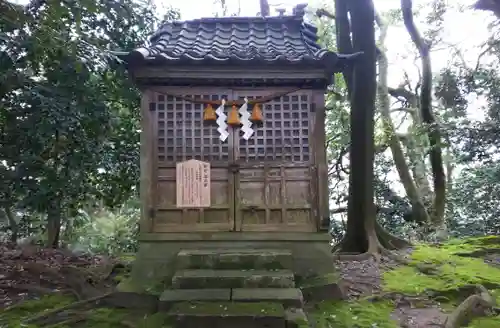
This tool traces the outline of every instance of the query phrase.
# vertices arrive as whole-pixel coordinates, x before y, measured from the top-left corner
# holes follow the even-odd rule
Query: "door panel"
[[[274,100],[262,105],[264,120],[263,125],[254,127],[256,133],[248,140],[244,140],[238,130],[234,132],[235,160],[239,167],[238,171],[235,175],[235,204],[236,229],[240,231],[316,231],[316,222],[312,212],[316,201],[313,190],[315,171],[309,138],[314,114],[311,110],[311,91],[303,90]],[[236,99],[265,97],[280,90],[264,89],[259,91],[253,90],[235,90],[232,96]]]
[[[159,169],[157,188],[156,211],[154,218],[154,228],[156,232],[180,232],[203,231],[230,231],[234,229],[234,200],[233,175],[229,174],[228,167],[211,167],[211,207],[202,209],[184,209],[176,207],[176,169],[174,165],[170,167],[164,167]]]
[[[311,206],[313,202],[311,190],[311,169],[305,166],[281,165],[253,165],[249,163],[240,166],[236,179],[237,183],[236,197],[239,201],[236,206],[236,228],[241,231],[315,231],[316,227],[314,220],[311,214]]]
[[[157,87],[153,96],[154,112],[153,116],[157,135],[155,147],[157,158],[155,171],[156,189],[153,200],[152,216],[154,231],[159,232],[223,231],[230,231],[234,229],[234,176],[229,171],[230,161],[233,156],[233,146],[231,137],[225,142],[220,141],[216,124],[206,124],[203,120],[204,105],[191,103],[180,98],[166,95],[180,95],[198,99],[220,100],[222,98],[228,99],[232,96],[228,90],[200,88],[190,90],[185,88],[180,89]],[[190,159],[195,159],[211,162],[211,207],[202,209],[180,209],[176,207],[176,163]]]

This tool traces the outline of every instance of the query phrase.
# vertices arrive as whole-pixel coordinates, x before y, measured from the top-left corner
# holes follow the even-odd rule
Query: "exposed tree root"
[[[40,287],[42,286],[23,284],[0,284],[0,289],[5,290],[12,289],[26,292],[30,293],[41,294],[48,294],[52,293],[57,292],[48,288]]]
[[[333,249],[334,257],[336,260],[345,261],[364,261],[373,258],[378,262],[383,255],[393,260],[402,261],[401,257],[392,251],[408,248],[412,245],[410,243],[398,237],[393,235],[387,231],[374,219],[372,220],[365,220],[365,226],[366,236],[368,243],[368,249],[363,253],[352,253],[342,251],[347,242],[345,237],[339,244],[335,245]]]
[[[476,288],[476,293],[466,298],[448,317],[445,324],[445,328],[458,328],[467,326],[472,319],[476,317],[485,316],[491,314],[494,309],[495,304],[495,300],[484,286],[478,285]]]
[[[53,318],[52,317],[48,318],[42,323],[37,322],[38,326],[49,327],[57,326],[58,327],[65,327],[80,323],[88,319],[90,313],[86,312],[82,312],[84,313],[72,313],[72,316],[64,320],[60,321],[59,321],[57,317]]]
[[[447,302],[453,299],[463,300],[468,296],[472,294],[476,294],[477,290],[478,290],[477,285],[468,284],[466,285],[460,286],[456,288],[444,290],[438,290],[430,289],[425,292],[427,296],[435,300],[438,300],[442,302]],[[500,283],[494,283],[488,282],[481,285],[487,289],[496,289],[500,288]]]
[[[382,243],[387,249],[394,250],[404,249],[412,246],[411,243],[403,239],[392,234],[385,229],[376,221],[375,224],[375,230],[379,239],[383,242]]]
[[[25,323],[30,324],[37,322],[64,311],[79,307],[98,301],[107,297],[112,294],[110,293],[105,293],[107,294],[99,295],[99,296],[84,300],[79,301],[48,311],[42,313],[33,317],[29,318],[25,321]]]
[[[494,254],[500,254],[500,248],[484,248],[486,249],[482,249],[467,253],[455,253],[455,255],[463,257],[475,257],[473,258],[483,257],[487,255]]]

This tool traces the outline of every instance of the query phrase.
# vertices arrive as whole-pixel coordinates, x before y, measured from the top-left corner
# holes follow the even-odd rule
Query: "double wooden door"
[[[203,122],[204,105],[174,96],[179,95],[193,99],[232,100],[247,98],[263,97],[278,91],[269,89],[253,90],[190,89],[158,88],[154,90],[150,104],[153,125],[151,133],[155,141],[153,150],[155,161],[150,216],[153,232],[230,231],[315,231],[317,227],[317,201],[316,196],[317,182],[310,140],[314,118],[311,109],[311,94],[307,91],[298,91],[279,98],[262,105],[263,123],[252,127],[256,132],[247,140],[243,139],[240,128],[228,127],[229,138],[221,142],[217,126]],[[176,163],[191,159],[211,162],[211,206],[203,209],[180,209],[176,207]]]

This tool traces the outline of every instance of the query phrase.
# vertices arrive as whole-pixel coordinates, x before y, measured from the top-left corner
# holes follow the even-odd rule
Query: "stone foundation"
[[[131,278],[120,287],[123,291],[138,292],[145,292],[159,295],[164,290],[170,286],[174,274],[177,269],[178,254],[182,250],[200,250],[215,249],[240,250],[277,249],[292,251],[292,270],[298,283],[305,278],[334,273],[334,267],[331,254],[330,237],[327,233],[275,233],[235,232],[207,233],[177,233],[145,234],[141,235],[139,240],[140,244],[136,259],[132,269]]]

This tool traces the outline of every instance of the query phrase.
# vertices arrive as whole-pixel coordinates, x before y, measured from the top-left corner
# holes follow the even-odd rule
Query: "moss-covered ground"
[[[413,307],[424,307],[429,306],[429,301],[440,307],[445,316],[470,294],[470,287],[476,284],[483,284],[497,300],[500,305],[500,268],[486,263],[482,257],[469,257],[470,254],[487,253],[491,250],[498,250],[500,246],[500,237],[484,237],[459,240],[453,240],[438,246],[434,246],[422,244],[416,245],[411,254],[410,265],[400,265],[383,273],[381,296],[398,294],[422,300],[422,304],[412,304]],[[380,327],[394,328],[399,326],[391,314],[397,306],[394,301],[389,298],[381,297],[375,302],[371,296],[354,301],[326,302],[315,305],[312,315],[317,323],[316,327],[352,327],[365,328]],[[500,316],[491,316],[475,319],[467,326],[473,328],[500,328]]]
[[[366,296],[352,301],[324,302],[309,305],[309,318],[315,322],[317,328],[337,327],[354,328],[395,328],[400,326],[394,319],[394,311],[398,306],[393,298],[383,296],[397,294],[406,297],[425,300],[421,304],[413,303],[413,307],[429,307],[428,301],[438,305],[444,314],[449,313],[466,297],[470,294],[470,286],[481,284],[486,286],[500,305],[500,267],[485,262],[481,256],[500,248],[500,237],[485,237],[460,240],[453,240],[438,246],[422,244],[415,246],[410,256],[410,265],[399,265],[383,273],[381,297]],[[105,308],[93,305],[60,311],[55,321],[53,315],[46,319],[42,318],[43,314],[76,301],[71,295],[53,294],[38,298],[27,300],[14,305],[0,313],[0,327],[19,328],[35,328],[39,327],[62,328],[70,327],[115,328],[146,328],[168,328],[168,321],[165,315],[126,310]],[[475,319],[467,326],[473,328],[500,328],[500,316],[490,316]],[[26,325],[26,319],[39,317],[39,325]],[[114,278],[117,282],[126,277],[126,272],[122,272]]]
[[[51,316],[45,320],[36,320],[43,321],[43,324],[26,324],[26,322],[33,318],[38,317],[53,310],[75,302],[72,296],[56,295],[50,295],[35,299],[25,301],[3,311],[0,315],[0,327],[17,328],[37,328],[41,326],[49,328],[71,328],[76,327],[87,328],[125,328],[129,327],[142,328],[168,328],[166,315],[155,313],[150,314],[123,309],[115,309],[100,307],[64,311],[56,316]]]

